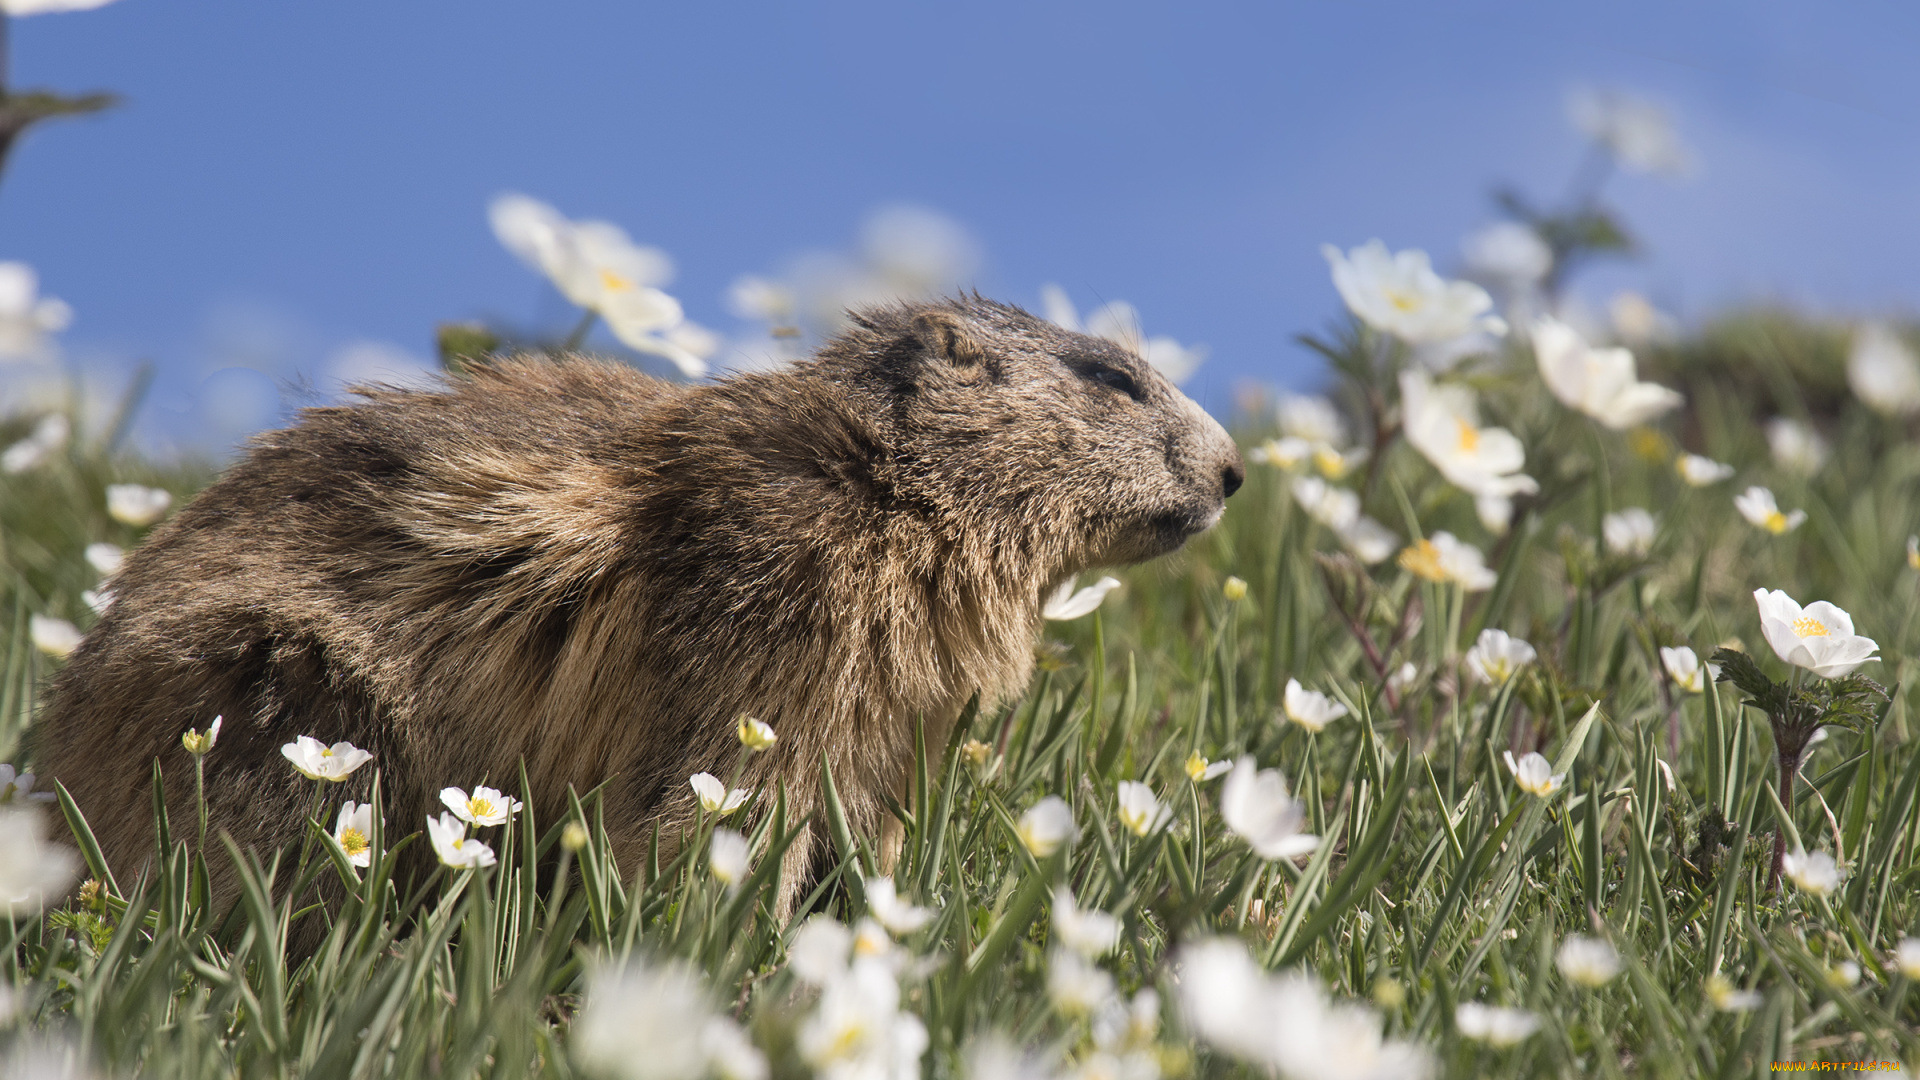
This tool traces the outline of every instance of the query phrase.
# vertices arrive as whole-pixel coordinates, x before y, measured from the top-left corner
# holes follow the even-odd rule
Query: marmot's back
[[[795,369],[691,387],[658,382],[620,366],[575,359],[507,361],[436,391],[378,390],[255,439],[245,458],[159,530],[109,584],[116,599],[57,680],[42,725],[41,767],[71,788],[116,866],[138,863],[151,843],[147,782],[154,759],[184,779],[180,732],[224,715],[223,737],[205,764],[212,822],[249,844],[293,841],[311,791],[278,754],[297,734],[352,742],[375,752],[392,829],[413,831],[445,785],[513,784],[524,758],[544,820],[561,811],[567,787],[605,786],[607,824],[630,857],[659,822],[669,840],[691,815],[690,773],[731,771],[733,719],[744,710],[773,723],[781,744],[753,761],[748,781],[786,784],[796,813],[813,810],[821,754],[832,760],[856,828],[881,831],[887,794],[903,798],[916,718],[926,716],[934,741],[970,694],[999,698],[1025,685],[1041,592],[1071,572],[1155,556],[1211,524],[1241,476],[1238,455],[1222,430],[1130,352],[982,300],[865,312],[859,326]],[[812,842],[796,845],[789,892],[803,885]],[[171,784],[175,820],[192,812],[190,784]],[[340,796],[365,799],[372,768],[344,786]]]

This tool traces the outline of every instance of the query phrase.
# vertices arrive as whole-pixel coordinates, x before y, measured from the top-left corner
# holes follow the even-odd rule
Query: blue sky
[[[1702,164],[1690,180],[1618,177],[1607,194],[1648,246],[1646,256],[1583,279],[1595,300],[1631,285],[1688,320],[1739,303],[1773,299],[1843,311],[1906,312],[1920,287],[1920,15],[1897,3],[1610,3],[948,4],[345,2],[123,0],[101,10],[12,21],[12,86],[121,92],[127,104],[99,117],[48,125],[22,141],[0,183],[0,259],[25,259],[77,314],[64,342],[69,359],[107,381],[147,357],[162,369],[144,432],[216,451],[298,395],[276,393],[352,342],[384,342],[426,357],[435,322],[473,317],[556,331],[570,321],[562,300],[496,244],[484,216],[491,195],[524,190],[577,217],[609,218],[674,255],[689,316],[726,331],[725,287],[740,273],[775,271],[801,251],[847,247],[872,208],[902,202],[933,208],[967,226],[986,253],[973,284],[990,295],[1037,306],[1040,285],[1058,281],[1084,306],[1119,297],[1139,306],[1148,331],[1208,345],[1211,358],[1188,388],[1218,412],[1241,379],[1311,386],[1318,369],[1290,339],[1340,313],[1318,245],[1380,239],[1454,261],[1462,234],[1494,218],[1486,192],[1499,181],[1551,198],[1565,185],[1583,145],[1565,118],[1574,87],[1618,87],[1664,103]],[[210,385],[258,404],[209,417],[199,403]]]

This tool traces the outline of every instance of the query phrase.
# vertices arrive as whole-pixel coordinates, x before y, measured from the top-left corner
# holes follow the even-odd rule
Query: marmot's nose
[[[1236,459],[1225,467],[1223,474],[1224,495],[1230,497],[1241,488],[1245,479],[1245,469],[1243,463]]]

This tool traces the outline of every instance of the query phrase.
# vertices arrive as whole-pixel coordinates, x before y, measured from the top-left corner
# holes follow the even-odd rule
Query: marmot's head
[[[871,418],[886,441],[889,460],[875,470],[893,498],[922,506],[961,530],[978,529],[985,539],[1026,546],[1051,575],[1073,573],[1092,566],[1131,563],[1168,553],[1216,522],[1245,477],[1240,453],[1224,429],[1136,353],[1111,341],[1061,329],[1018,308],[975,297],[858,312],[855,328],[823,350],[817,362],[820,374],[879,396],[888,416]]]

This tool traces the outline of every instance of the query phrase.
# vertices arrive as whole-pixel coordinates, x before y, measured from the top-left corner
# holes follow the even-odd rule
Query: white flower
[[[113,484],[106,487],[107,510],[110,516],[123,523],[136,527],[148,526],[159,520],[171,505],[172,498],[169,492],[136,484]]]
[[[1894,956],[1894,965],[1903,976],[1909,979],[1920,979],[1920,938],[1904,937],[1897,944]]]
[[[1497,581],[1497,574],[1485,565],[1483,556],[1478,548],[1460,541],[1449,532],[1439,531],[1431,537],[1418,540],[1402,551],[1398,561],[1402,567],[1429,581],[1458,584],[1466,591],[1485,591]]]
[[[656,966],[635,958],[622,966],[593,970],[582,1007],[570,1026],[567,1040],[576,1059],[592,1073],[627,1080],[698,1080],[713,1074],[724,1080],[764,1080],[768,1064],[730,1020],[716,1012],[697,975],[679,962]]]
[[[786,284],[758,276],[748,275],[737,278],[728,290],[729,309],[739,317],[783,327],[794,322],[798,302],[793,290]]]
[[[1673,317],[1659,310],[1645,296],[1630,290],[1624,290],[1615,294],[1608,306],[1609,319],[1615,336],[1622,342],[1632,344],[1665,343],[1677,338],[1680,327]]]
[[[74,624],[66,620],[38,615],[33,615],[29,621],[29,634],[34,647],[51,656],[63,658],[69,656],[81,643],[83,635]]]
[[[1734,499],[1735,506],[1741,515],[1753,525],[1773,534],[1779,535],[1797,528],[1806,521],[1806,511],[1797,509],[1789,513],[1780,512],[1774,495],[1769,489],[1755,485]]]
[[[923,928],[935,918],[935,910],[914,905],[899,898],[892,877],[863,878],[863,882],[869,914],[890,933],[898,935],[911,934]]]
[[[1270,440],[1251,449],[1246,456],[1255,463],[1271,465],[1281,469],[1289,470],[1310,459],[1313,453],[1313,446],[1305,440],[1289,436]]]
[[[1754,593],[1764,635],[1776,654],[1784,661],[1829,679],[1842,677],[1871,660],[1878,647],[1875,641],[1854,634],[1849,613],[1825,601],[1817,601],[1803,608],[1783,591],[1758,589]]]
[[[1225,774],[1232,767],[1232,763],[1227,761],[1211,762],[1196,751],[1191,753],[1183,764],[1184,770],[1192,782],[1199,783],[1211,780]]]
[[[1831,452],[1828,443],[1809,424],[1785,417],[1775,417],[1766,424],[1766,435],[1771,455],[1776,465],[1791,473],[1802,476],[1811,476],[1822,468]]]
[[[1882,323],[1867,323],[1855,332],[1847,363],[1848,381],[1855,394],[1872,409],[1890,416],[1906,416],[1920,411],[1920,360],[1891,328]]]
[[[891,967],[878,958],[857,959],[842,972],[834,973],[823,985],[817,1008],[800,1025],[796,1033],[796,1048],[820,1080],[919,1080],[921,1058],[930,1042],[924,1025],[917,1017],[899,1010],[899,986]]]
[[[842,974],[849,963],[853,948],[854,935],[849,928],[828,916],[815,914],[808,919],[793,936],[787,947],[788,964],[794,974],[810,985],[820,987]]]
[[[1549,797],[1562,786],[1566,774],[1553,774],[1546,758],[1537,752],[1529,753],[1517,761],[1510,750],[1504,752],[1505,763],[1521,789],[1541,798]]]
[[[1541,376],[1557,399],[1569,407],[1592,417],[1615,431],[1639,425],[1683,403],[1683,396],[1668,388],[1638,381],[1633,353],[1623,348],[1598,348],[1588,345],[1569,325],[1547,316],[1536,321],[1532,328],[1532,340]]]
[[[43,417],[26,437],[8,447],[0,456],[0,472],[18,474],[38,467],[64,447],[71,433],[71,423],[64,414],[54,413]]]
[[[116,545],[105,543],[94,543],[88,545],[84,553],[85,560],[101,575],[108,576],[118,572],[124,561],[124,551]]]
[[[1354,491],[1330,485],[1318,477],[1304,476],[1293,480],[1292,491],[1296,500],[1307,513],[1317,521],[1338,532],[1354,525],[1360,517],[1360,498]]]
[[[1370,1008],[1352,1003],[1332,1004],[1315,979],[1293,972],[1273,976],[1259,969],[1240,942],[1216,939],[1183,947],[1178,958],[1178,983],[1182,1010],[1191,1029],[1205,1042],[1259,1067],[1277,1070],[1285,1080],[1414,1080],[1432,1075],[1433,1064],[1427,1051],[1414,1043],[1383,1039],[1380,1017]]]
[[[1206,349],[1200,346],[1188,347],[1167,336],[1147,337],[1142,330],[1140,317],[1133,305],[1121,300],[1108,302],[1092,313],[1083,326],[1076,308],[1064,290],[1054,283],[1042,285],[1042,306],[1046,319],[1065,329],[1107,339],[1139,355],[1171,382],[1178,384],[1185,381],[1205,359]]]
[[[689,777],[689,784],[695,792],[702,808],[706,813],[724,816],[731,814],[746,804],[751,795],[750,791],[743,789],[728,790],[720,780],[709,773],[701,772]]]
[[[1676,471],[1687,484],[1694,487],[1706,487],[1732,477],[1736,471],[1734,467],[1703,456],[1687,453],[1676,458]]]
[[[0,361],[41,358],[47,354],[47,336],[65,329],[71,321],[73,311],[63,301],[38,296],[38,276],[31,267],[22,262],[0,262]],[[0,9],[9,14],[31,14],[41,10],[58,10],[61,3],[79,3],[85,0],[2,0]]]
[[[1044,858],[1051,855],[1077,834],[1071,809],[1065,801],[1057,796],[1047,796],[1024,813],[1018,820],[1016,828],[1017,836],[1030,853],[1037,858]]]
[[[1376,565],[1390,558],[1400,546],[1400,539],[1398,535],[1371,517],[1361,515],[1351,524],[1337,534],[1342,543],[1359,559],[1366,565]]]
[[[1321,248],[1331,267],[1333,282],[1351,311],[1375,329],[1393,335],[1413,346],[1440,345],[1477,333],[1504,334],[1506,324],[1489,313],[1494,303],[1484,288],[1470,282],[1441,279],[1433,270],[1427,253],[1413,248],[1392,254],[1378,239],[1344,253],[1329,243]]]
[[[1836,989],[1845,989],[1857,985],[1861,976],[1861,967],[1853,960],[1843,960],[1827,969],[1826,980],[1828,984]]]
[[[1387,685],[1397,694],[1404,694],[1417,680],[1419,676],[1419,669],[1413,662],[1405,662],[1398,669],[1388,676]]]
[[[182,736],[183,747],[191,754],[201,756],[211,751],[216,744],[223,722],[223,715],[217,715],[204,733],[190,727]]]
[[[332,836],[344,852],[352,866],[369,867],[372,859],[373,807],[371,803],[358,804],[348,800],[341,806]]]
[[[464,869],[494,866],[497,860],[494,852],[489,846],[477,840],[465,837],[466,824],[450,812],[442,812],[437,818],[430,815],[427,819],[427,832],[433,849],[441,862],[449,868]]]
[[[1315,851],[1320,838],[1300,831],[1306,819],[1306,806],[1290,796],[1283,776],[1276,770],[1258,770],[1253,756],[1243,756],[1235,764],[1222,787],[1220,813],[1229,830],[1247,841],[1257,855],[1269,861],[1300,856]]]
[[[77,856],[64,845],[49,842],[46,838],[46,821],[39,812],[27,808],[0,807],[0,909],[17,915],[30,913],[63,896],[72,884],[79,867]]]
[[[1569,114],[1576,128],[1602,146],[1623,166],[1633,171],[1679,176],[1690,172],[1693,166],[1691,153],[1680,140],[1663,108],[1649,101],[1612,91],[1583,90],[1572,95],[1569,101]]]
[[[1661,647],[1659,653],[1663,667],[1674,684],[1687,693],[1703,693],[1708,683],[1718,678],[1719,666],[1712,664],[1702,664],[1694,650],[1688,647]]]
[[[1657,531],[1657,523],[1652,514],[1644,508],[1633,507],[1604,516],[1602,524],[1602,532],[1606,548],[1612,554],[1643,558],[1651,550]]]
[[[1840,871],[1832,855],[1824,851],[1811,853],[1797,849],[1783,854],[1781,866],[1783,874],[1801,890],[1823,897],[1831,895],[1837,888],[1841,879]]]
[[[110,590],[102,589],[94,589],[81,591],[81,598],[96,615],[103,615],[112,604],[114,600],[114,596]]]
[[[1121,781],[1118,786],[1117,794],[1119,815],[1123,825],[1137,836],[1146,836],[1164,826],[1172,817],[1171,809],[1160,804],[1152,790],[1147,784],[1134,781]]]
[[[1347,429],[1341,414],[1331,401],[1323,396],[1282,393],[1276,407],[1278,424],[1283,435],[1300,439],[1310,444],[1333,446],[1344,445],[1347,439]]]
[[[709,852],[709,869],[716,879],[729,886],[735,885],[744,879],[748,871],[751,853],[748,841],[743,835],[733,830],[721,828],[714,831],[710,839]]]
[[[1576,934],[1566,937],[1556,955],[1556,964],[1563,976],[1573,983],[1591,988],[1598,988],[1619,974],[1621,963],[1617,951],[1606,941]]]
[[[759,752],[772,748],[777,742],[777,736],[769,724],[745,714],[741,714],[737,725],[736,734],[741,745],[751,752]]]
[[[1073,590],[1077,577],[1071,577],[1050,595],[1043,606],[1043,618],[1056,621],[1068,621],[1080,618],[1091,613],[1099,607],[1107,594],[1122,584],[1111,576],[1100,578],[1094,585],[1075,591]]]
[[[36,778],[32,772],[17,773],[11,764],[0,764],[0,805],[29,802],[43,802],[52,801],[58,797],[53,792],[33,792]]]
[[[1122,927],[1119,919],[1103,911],[1078,909],[1071,891],[1062,884],[1053,890],[1051,926],[1055,940],[1064,947],[1088,958],[1096,958],[1112,951],[1118,945]]]
[[[1283,709],[1288,719],[1310,732],[1316,733],[1323,730],[1328,723],[1348,715],[1347,707],[1334,701],[1325,693],[1305,690],[1297,679],[1289,679],[1283,694]]]
[[[1463,1036],[1498,1047],[1510,1047],[1528,1038],[1539,1028],[1541,1021],[1537,1015],[1527,1010],[1487,1005],[1476,1002],[1465,1002],[1457,1006],[1455,1015],[1456,1025]]]
[[[1706,980],[1704,988],[1708,1000],[1716,1010],[1731,1012],[1751,1011],[1764,1003],[1764,997],[1757,991],[1736,989],[1724,975],[1715,973]]]
[[[45,13],[56,13],[96,9],[114,1],[112,0],[0,0],[0,14],[17,17]]]
[[[1519,470],[1524,466],[1525,450],[1518,438],[1504,428],[1481,428],[1474,391],[1460,385],[1435,385],[1424,372],[1413,370],[1401,374],[1403,424],[1407,440],[1451,483],[1479,499],[1510,500],[1513,495],[1536,493],[1538,484]]]
[[[483,827],[504,824],[523,807],[521,801],[507,796],[501,790],[479,785],[470,796],[463,788],[447,787],[440,792],[441,801],[457,816],[467,823]]]
[[[1533,227],[1518,222],[1504,221],[1486,226],[1469,235],[1462,243],[1462,256],[1468,272],[1474,277],[1514,287],[1532,286],[1546,278],[1553,265],[1553,252]]]
[[[1538,653],[1527,641],[1512,637],[1504,631],[1493,628],[1483,630],[1465,656],[1466,665],[1479,680],[1494,686],[1503,686],[1520,670],[1535,661]]]
[[[283,745],[282,753],[300,773],[310,779],[337,782],[343,781],[352,773],[372,759],[372,754],[343,741],[328,746],[313,738],[302,735],[295,742]]]
[[[1069,1016],[1091,1016],[1114,996],[1114,985],[1112,977],[1079,953],[1066,949],[1055,949],[1050,954],[1047,978],[1047,993],[1057,1011]]]

